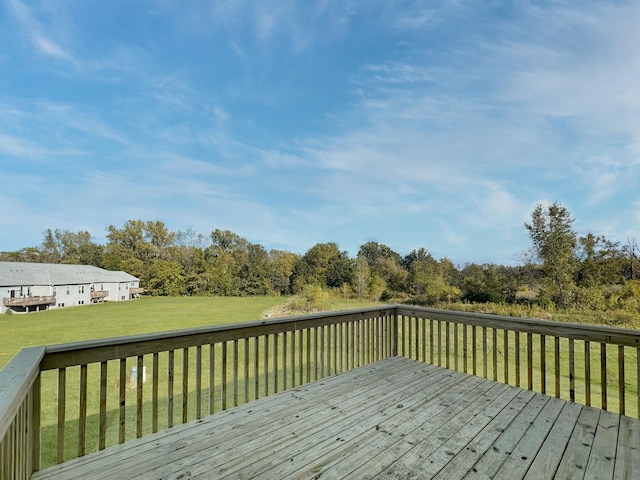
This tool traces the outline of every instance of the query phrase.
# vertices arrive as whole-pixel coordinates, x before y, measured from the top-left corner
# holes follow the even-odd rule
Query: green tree
[[[267,274],[269,282],[274,293],[281,295],[289,295],[291,292],[291,281],[295,264],[300,259],[299,255],[288,251],[278,250],[271,250],[269,253],[269,266]]]
[[[591,287],[604,286],[622,283],[624,279],[624,274],[626,262],[626,257],[618,243],[611,242],[603,236],[596,236],[590,233],[583,237],[579,237],[579,263],[577,271],[577,282],[578,286],[587,288]]]
[[[577,270],[577,264],[575,252],[577,241],[576,234],[572,227],[574,220],[569,211],[562,205],[556,202],[546,207],[539,205],[533,210],[531,223],[524,223],[532,241],[535,254],[542,263],[547,281],[548,292],[556,305],[565,308],[569,306],[575,292],[575,274]]]
[[[328,243],[319,243],[310,248],[294,267],[292,278],[294,293],[301,291],[305,285],[319,285],[324,288],[341,288],[344,283],[349,283],[351,276],[351,264],[347,252],[341,251],[336,243],[332,242]]]
[[[175,234],[167,229],[163,222],[155,221],[128,220],[121,230],[112,225],[108,226],[107,235],[108,242],[105,249],[104,267],[113,270],[124,270],[141,279],[143,284],[152,277],[151,266],[155,260],[168,260],[171,250],[174,245]]]
[[[409,270],[409,283],[413,291],[414,300],[420,303],[429,305],[444,301],[450,302],[458,298],[461,292],[459,288],[447,282],[445,276],[453,278],[452,268],[456,270],[448,259],[444,259],[439,262],[424,248],[420,248],[411,252],[404,258],[403,263]]]
[[[386,245],[375,242],[367,242],[361,246],[356,257],[365,259],[370,269],[372,275],[378,275],[384,282],[386,287],[383,296],[390,298],[406,289],[406,283],[408,276],[408,272],[402,264],[402,257],[396,252]]]
[[[357,297],[362,298],[366,295],[371,277],[371,270],[367,261],[364,257],[359,257],[354,261],[354,265],[352,279],[352,287]]]
[[[148,270],[147,277],[145,281],[145,286],[146,292],[152,295],[163,296],[175,296],[184,294],[186,285],[182,267],[178,262],[159,259],[153,261]]]

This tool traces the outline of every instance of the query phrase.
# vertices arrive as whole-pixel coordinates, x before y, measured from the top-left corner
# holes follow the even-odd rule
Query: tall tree
[[[548,282],[549,293],[556,304],[561,307],[567,307],[571,303],[575,288],[575,275],[577,264],[575,252],[578,237],[572,227],[574,220],[570,212],[562,205],[556,202],[546,207],[539,205],[533,210],[531,223],[525,223],[526,228],[533,243],[533,247],[537,257],[542,262],[544,271]]]
[[[337,288],[341,288],[345,283],[349,283],[351,276],[351,264],[346,251],[340,251],[338,245],[333,242],[328,243],[319,243],[310,248],[305,254],[295,265],[293,273],[293,287],[295,292],[301,291],[304,286],[309,285],[318,285],[322,287]]]

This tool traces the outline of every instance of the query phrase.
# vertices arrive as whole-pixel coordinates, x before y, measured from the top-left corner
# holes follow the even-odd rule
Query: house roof
[[[41,285],[70,285],[94,283],[125,282],[138,281],[139,279],[123,271],[112,271],[92,266],[84,265],[52,264],[17,262],[0,262],[0,286]]]

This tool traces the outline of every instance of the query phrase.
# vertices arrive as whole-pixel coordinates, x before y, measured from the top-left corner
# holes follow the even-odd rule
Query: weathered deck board
[[[498,478],[637,478],[640,467],[640,421],[479,378],[403,358],[396,357],[271,396],[192,422],[134,440],[39,472],[33,478],[108,478],[171,479],[206,478],[323,478],[486,478],[490,476]]]

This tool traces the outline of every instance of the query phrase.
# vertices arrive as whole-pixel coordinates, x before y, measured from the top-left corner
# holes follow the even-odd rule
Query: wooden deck
[[[36,474],[33,478],[81,479],[126,478],[155,479],[230,478],[295,479],[364,478],[502,478],[506,479],[583,478],[640,478],[640,421],[528,391],[399,357],[395,357],[268,397],[195,421],[53,467]]]

